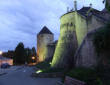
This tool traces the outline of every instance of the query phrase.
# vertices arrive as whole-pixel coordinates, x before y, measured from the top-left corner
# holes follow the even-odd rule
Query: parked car
[[[1,66],[1,68],[7,68],[12,67],[7,63],[3,63]]]

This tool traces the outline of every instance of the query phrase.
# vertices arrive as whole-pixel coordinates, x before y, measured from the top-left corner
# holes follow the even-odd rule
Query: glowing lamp
[[[4,54],[2,53],[4,52],[0,51],[0,55]]]
[[[35,57],[33,55],[32,60],[35,60]]]

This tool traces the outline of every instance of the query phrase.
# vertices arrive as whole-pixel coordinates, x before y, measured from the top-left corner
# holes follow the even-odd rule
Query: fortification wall
[[[46,52],[48,43],[52,43],[54,39],[54,36],[51,34],[39,34],[41,35],[37,35],[37,49],[38,61],[41,62],[45,60],[46,58]]]
[[[54,58],[53,57],[55,50],[56,45],[54,44],[49,44],[48,46],[47,44],[46,51],[46,55],[45,53],[46,59],[44,60],[48,61],[50,61]]]
[[[78,42],[78,46],[80,46],[83,40],[86,35],[88,30],[87,29],[87,22],[85,18],[86,17],[81,16],[80,14],[76,12],[75,16],[76,24],[76,33]]]
[[[72,12],[68,13],[62,16],[60,20],[61,24],[60,31],[60,35],[56,48],[54,56],[52,62],[52,67],[65,68],[71,68],[72,66],[74,54],[77,48],[77,41],[76,37],[75,24],[75,12]]]
[[[105,25],[103,20],[102,22],[100,19],[93,15],[87,18],[81,15],[76,12],[75,16],[76,24],[76,33],[78,42],[78,46],[80,46],[87,33],[94,30],[95,29],[99,28]]]
[[[105,29],[103,27],[101,28],[96,29],[98,30],[94,30],[88,33],[86,37],[84,39],[82,43],[78,49],[75,55],[75,59],[74,59],[76,63],[75,65],[76,67],[80,67],[93,68],[99,66],[104,66],[106,68],[110,67],[110,62],[109,64],[110,58],[109,60],[110,52],[107,48],[107,50],[103,50],[103,48],[99,48],[104,51],[98,51],[100,52],[97,51],[96,46],[94,42],[94,40],[96,36],[93,35],[97,35],[95,34],[101,30],[99,29]],[[101,38],[100,36],[100,42],[104,43],[102,42],[104,41],[101,41],[102,36]]]
[[[61,17],[60,22],[61,22],[60,29],[60,35],[57,46],[55,52],[52,62],[52,67],[63,68],[70,68],[74,65],[72,65],[74,62],[74,55],[76,51],[76,50],[79,46],[80,49],[82,43],[88,32],[89,32],[96,29],[101,27],[105,25],[103,21],[98,17],[97,19],[97,17],[93,15],[89,16],[84,16],[80,14],[77,12],[70,12],[65,14]],[[95,64],[95,61],[91,61],[96,59],[91,59],[90,63],[89,62],[87,59],[91,57],[88,57],[89,54],[92,54],[92,51],[86,55],[86,51],[87,53],[89,49],[87,49],[92,47],[91,41],[87,40],[87,44],[89,43],[90,45],[85,45],[85,47],[83,47],[85,52],[83,52],[85,57],[86,58],[82,58],[85,59],[80,62],[85,62],[87,61],[89,67],[89,63],[90,64],[94,62]],[[82,55],[80,52],[78,53]]]
[[[92,67],[90,68],[97,66],[97,60],[98,62],[97,57],[97,53],[95,47],[93,43],[94,33],[89,33],[84,39],[82,43],[77,51],[75,55],[75,62],[76,62],[75,66],[78,67],[87,67],[85,68]]]
[[[100,20],[100,19],[93,15],[93,16],[90,17],[87,21],[88,32],[94,31],[93,30],[101,27],[105,25],[104,22],[105,21]]]

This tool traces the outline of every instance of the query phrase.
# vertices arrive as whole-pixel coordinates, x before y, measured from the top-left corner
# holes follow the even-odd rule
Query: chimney
[[[77,2],[78,1],[74,0],[74,10],[77,11]]]
[[[67,14],[69,11],[69,7],[67,7]]]
[[[90,3],[90,8],[92,8],[92,3]]]

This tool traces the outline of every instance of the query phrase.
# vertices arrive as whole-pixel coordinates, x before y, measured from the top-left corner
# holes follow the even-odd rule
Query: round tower
[[[62,16],[61,15],[60,22],[61,23],[60,30],[60,35],[55,51],[52,62],[52,65],[50,65],[54,68],[63,68],[68,69],[73,67],[73,63],[74,63],[73,61],[75,52],[77,48],[77,41],[75,27],[75,12],[73,11],[74,12],[69,12],[65,14]]]
[[[44,26],[42,30],[37,34],[37,50],[38,62],[40,62],[45,61],[46,57],[45,54],[47,45],[50,43],[52,43],[54,39],[54,36],[52,32],[45,26]]]

